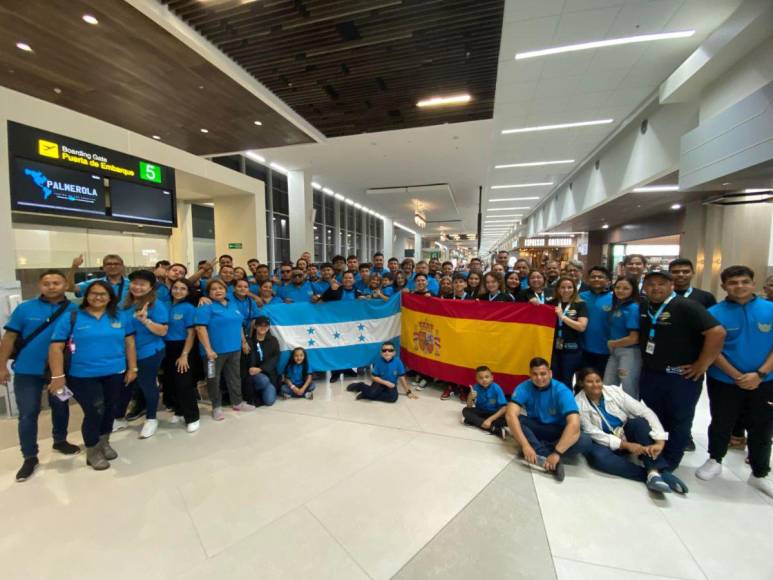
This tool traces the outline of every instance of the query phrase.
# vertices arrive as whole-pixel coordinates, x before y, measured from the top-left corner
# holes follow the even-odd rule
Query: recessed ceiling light
[[[265,163],[266,159],[262,156],[258,154],[251,151],[247,151],[246,156],[260,163]]]
[[[524,197],[500,198],[495,198],[489,199],[489,202],[495,202],[518,201],[522,201],[537,200],[542,199],[538,196],[528,196]]]
[[[773,191],[769,188],[752,188],[750,189],[745,189],[741,192],[747,194],[759,193],[763,193],[771,191]]]
[[[161,137],[157,135],[152,135],[152,138],[156,140],[161,140]]]
[[[254,125],[258,126],[262,126],[263,123],[260,121],[256,120],[255,122],[254,120]]]
[[[522,214],[505,214],[501,215],[492,215],[487,217],[494,218],[502,218],[517,217],[521,217],[524,215]]]
[[[348,198],[345,199],[346,203],[350,205],[354,205],[355,202],[352,200]]]
[[[679,191],[679,185],[654,185],[652,186],[645,186],[633,189],[633,192],[640,193],[663,192]]]
[[[90,14],[84,14],[82,17],[83,20],[88,23],[92,25],[96,25],[99,23],[98,19],[94,16]]]
[[[564,164],[570,164],[576,161],[569,159],[571,160],[540,161],[536,162],[515,163],[507,164],[495,165],[495,169],[515,168],[530,167]]]
[[[362,205],[358,203],[354,203],[354,207],[357,209],[362,209]]]
[[[661,40],[691,37],[695,32],[695,30],[685,30],[672,32],[641,35],[581,43],[539,50],[523,52],[515,54],[515,59],[518,60],[562,53],[629,44]]]
[[[488,210],[489,212],[496,211],[500,211],[521,210],[526,210],[530,208],[527,206],[517,206],[517,207],[495,208],[489,208]]]
[[[682,205],[678,203],[671,205],[670,209],[671,208],[673,210],[678,210],[682,208]]]
[[[311,182],[312,187],[315,189],[322,189],[322,186],[319,184],[315,182]]]
[[[324,187],[323,186],[322,191],[328,195],[335,195],[335,192],[329,188],[328,187]]]
[[[614,119],[599,119],[601,120],[584,121],[578,122],[547,125],[526,127],[502,130],[502,134],[508,134],[532,132],[544,131],[562,129],[609,124],[615,121]]]
[[[448,105],[463,104],[468,103],[471,99],[469,93],[445,97],[435,97],[418,101],[416,106],[421,108],[428,107],[443,106]]]
[[[553,182],[534,182],[532,183],[513,184],[499,185],[495,185],[490,187],[490,189],[500,189],[521,188],[536,187],[545,186],[549,186],[553,185]]]
[[[335,192],[334,197],[337,199],[342,201],[346,199],[345,198],[343,195],[336,193]]]
[[[282,173],[287,173],[288,170],[281,165],[277,163],[271,161],[270,166],[270,167]]]
[[[603,226],[602,224],[602,229],[607,230],[605,229],[609,229],[609,225],[608,224],[604,224]]]
[[[201,127],[200,132],[205,133],[205,134],[209,132],[208,129],[202,128]]]
[[[33,50],[31,46],[26,43],[22,42],[16,42],[16,47],[21,50],[27,52],[33,52]]]
[[[58,87],[54,87],[53,92],[54,90],[55,94],[60,94],[62,93],[62,89]]]
[[[731,185],[731,182],[725,182],[720,185],[724,186],[728,186]]]

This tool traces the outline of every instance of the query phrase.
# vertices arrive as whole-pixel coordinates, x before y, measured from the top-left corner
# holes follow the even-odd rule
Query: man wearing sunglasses
[[[282,300],[285,303],[311,302],[314,295],[314,287],[310,281],[306,280],[306,275],[299,269],[295,268],[290,270],[290,283],[278,289],[277,294]],[[284,280],[285,265],[283,266],[281,273]]]
[[[395,344],[388,340],[381,345],[381,356],[374,361],[371,372],[372,378],[372,384],[361,382],[351,383],[346,389],[351,392],[357,392],[357,400],[365,399],[393,403],[398,400],[398,384],[400,384],[410,399],[418,398],[410,389],[405,378],[406,369],[397,355]]]

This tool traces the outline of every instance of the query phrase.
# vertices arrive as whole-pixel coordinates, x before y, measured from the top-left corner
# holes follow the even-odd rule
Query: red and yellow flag
[[[528,378],[530,359],[541,356],[550,362],[556,317],[552,307],[522,303],[459,301],[404,294],[402,298],[401,319],[401,359],[411,369],[436,379],[463,385],[475,384],[475,368],[484,364],[492,369],[497,383],[509,394],[519,384]]]

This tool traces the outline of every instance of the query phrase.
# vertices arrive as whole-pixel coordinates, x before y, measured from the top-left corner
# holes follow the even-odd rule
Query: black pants
[[[482,429],[482,423],[494,414],[474,407],[465,407],[462,411],[465,424],[475,426]],[[494,433],[498,433],[502,428],[506,426],[506,419],[504,414],[501,417],[492,422],[489,432]]]
[[[590,367],[596,369],[603,378],[610,355],[606,354],[595,353],[587,351],[583,351],[583,366]]]
[[[724,382],[708,377],[708,392],[711,416],[711,421],[708,431],[710,457],[720,462],[726,454],[732,432],[739,418],[743,416],[748,434],[748,442],[749,459],[753,474],[757,477],[765,477],[770,471],[771,441],[773,434],[773,381],[761,383],[757,389],[751,391],[742,389],[735,385]]]
[[[165,357],[162,364],[163,372],[162,376],[163,390],[171,395],[175,415],[184,417],[186,424],[199,420],[199,411],[197,401],[196,383],[192,363],[189,358],[189,369],[181,374],[176,367],[176,360],[180,357],[184,347],[185,341],[167,341]]]
[[[391,388],[381,384],[374,382],[370,384],[362,382],[357,382],[347,388],[352,391],[359,391],[358,399],[365,399],[393,403],[398,400],[398,394],[397,387]]]

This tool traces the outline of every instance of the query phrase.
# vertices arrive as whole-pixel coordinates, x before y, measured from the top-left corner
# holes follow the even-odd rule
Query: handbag
[[[70,312],[70,329],[66,339],[63,354],[63,374],[67,375],[69,372],[73,353],[75,349],[73,338],[74,328],[77,316],[77,309]]]

